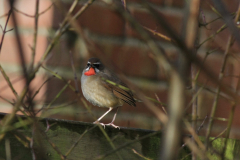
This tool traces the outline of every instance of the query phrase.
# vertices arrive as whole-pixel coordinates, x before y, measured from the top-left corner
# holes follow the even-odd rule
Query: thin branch
[[[63,160],[67,160],[66,156],[62,154],[58,147],[51,141],[44,131],[41,130],[40,132],[52,147],[58,154],[61,158]]]
[[[208,117],[208,115],[206,115],[203,121],[196,132],[198,135],[200,131],[202,129],[205,122]]]
[[[140,157],[144,159],[145,160],[153,160],[151,159],[146,157],[137,152],[135,149],[132,149],[132,151]]]
[[[74,66],[73,55],[71,51],[68,53],[70,54],[71,64],[74,75],[74,80],[76,89],[75,90],[76,93],[79,93],[78,82],[76,71]]]
[[[233,122],[234,114],[236,106],[236,103],[235,102],[231,104],[231,109],[229,117],[229,119],[227,127],[226,136],[225,136],[223,148],[221,157],[222,157],[223,160],[224,158],[226,153],[227,143],[230,135],[231,127]],[[240,2],[238,8],[235,19],[235,22],[237,22],[240,16]],[[235,89],[236,94],[239,86],[240,86],[240,82],[238,78],[237,87],[236,85]],[[240,77],[240,72],[239,75]]]
[[[150,133],[137,139],[131,141],[126,143],[111,151],[110,151],[107,153],[103,155],[101,155],[96,159],[103,159],[112,154],[122,149],[127,147],[128,146],[137,142],[141,142],[140,141],[155,135],[159,134],[161,131],[155,131],[157,132]]]
[[[155,30],[150,29],[144,26],[142,27],[147,30],[153,34],[154,35],[156,35],[162,38],[167,41],[172,42],[174,42],[171,38],[167,36],[155,31]]]
[[[217,93],[214,98],[214,102],[212,108],[209,122],[207,131],[206,136],[206,147],[207,147],[209,142],[209,138],[213,124],[213,120],[212,117],[214,117],[216,112],[219,96],[221,88],[219,85],[217,88]],[[226,65],[229,52],[230,47],[233,45],[232,40],[232,35],[230,35],[227,42],[226,47],[224,54],[223,60],[219,75],[219,81],[221,82],[223,78],[224,72]],[[237,20],[239,19],[235,19],[235,23]],[[236,16],[237,18],[239,17],[237,16]]]
[[[38,15],[39,9],[39,0],[36,0],[35,12],[34,27],[33,41],[32,52],[31,60],[30,65],[30,70],[31,70],[33,69],[34,61],[36,53],[37,40],[38,30],[38,23],[39,13]]]
[[[91,128],[84,131],[85,132],[81,134],[81,135],[75,142],[67,152],[66,151],[65,157],[67,157],[72,151],[83,137],[85,134],[92,130],[96,127],[98,126],[96,125],[92,127]]]
[[[161,102],[159,97],[158,97],[156,93],[155,94],[155,95],[162,108],[166,115],[167,115],[167,112],[165,108],[162,104],[162,102]]]
[[[35,18],[36,17],[36,13],[35,15],[30,15],[23,12],[19,10],[14,7],[14,11],[15,11],[26,16],[30,18]],[[49,7],[40,13],[39,12],[38,17],[46,12],[52,7],[54,3],[52,3]]]
[[[11,82],[10,81],[10,80],[6,73],[2,67],[0,63],[0,70],[2,74],[8,85],[12,91],[16,98],[18,98],[18,95]]]
[[[45,81],[44,81],[37,91],[36,91],[32,97],[33,100],[35,97],[39,92],[43,86],[53,78],[54,77],[51,77],[49,78]]]
[[[71,81],[69,80],[68,82],[59,92],[49,104],[46,108],[46,109],[50,109],[49,108],[52,104],[53,103],[55,102],[66,89],[69,85]]]
[[[1,51],[4,39],[5,35],[8,31],[7,30],[6,31],[7,25],[9,21],[10,15],[11,17],[12,10],[10,9],[7,15],[7,18],[4,29],[3,28],[3,33],[0,44],[0,53],[1,55]]]

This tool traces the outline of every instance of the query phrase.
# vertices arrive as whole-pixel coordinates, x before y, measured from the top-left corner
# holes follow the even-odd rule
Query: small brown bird
[[[106,107],[110,109],[94,122],[94,124],[98,123],[105,127],[105,125],[109,125],[120,129],[120,127],[113,124],[115,120],[119,107],[123,105],[125,103],[124,102],[132,106],[136,106],[136,102],[131,91],[132,90],[127,90],[123,89],[118,86],[119,85],[123,86],[127,88],[127,86],[112,72],[105,67],[98,58],[90,58],[85,68],[82,73],[81,82],[81,86],[84,97],[90,102],[94,105],[96,105],[100,107]],[[113,108],[117,108],[117,110],[115,114],[111,123],[107,124],[100,123],[99,121],[110,112]],[[115,83],[111,84],[107,82],[107,80],[113,82]]]

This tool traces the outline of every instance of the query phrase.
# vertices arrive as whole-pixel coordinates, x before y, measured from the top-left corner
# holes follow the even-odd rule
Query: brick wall
[[[74,63],[77,70],[79,84],[82,70],[88,58],[93,56],[98,57],[104,61],[106,66],[119,73],[123,73],[134,83],[139,84],[139,88],[149,97],[155,98],[155,93],[159,96],[162,102],[167,103],[168,87],[168,78],[162,69],[160,69],[151,55],[151,51],[142,40],[139,34],[131,28],[119,14],[114,12],[104,3],[96,1],[78,18],[78,23],[81,28],[81,33],[79,36],[75,31],[70,31],[63,35],[51,52],[51,56],[45,64],[48,68],[57,73],[66,80],[72,80],[71,83],[74,87],[74,74],[71,67],[71,59],[68,52],[72,50]],[[57,30],[64,17],[63,10],[67,11],[72,2],[71,0],[65,0],[61,9],[55,5],[39,17],[39,29],[38,33],[36,57],[35,62],[39,61],[55,31]],[[136,108],[124,105],[117,117],[116,122],[117,125],[143,128],[150,129],[157,129],[161,128],[160,123],[151,111],[142,103],[138,103]],[[21,69],[18,54],[18,49],[15,42],[14,31],[6,33],[0,57],[0,62],[2,66],[7,72],[17,91],[20,92],[24,84],[19,73]],[[76,94],[72,90],[68,88],[63,93],[52,105],[57,106],[77,100],[76,103],[54,110],[53,117],[83,121],[92,122],[93,120]],[[209,55],[205,63],[213,71],[218,74],[221,66],[227,38],[230,31],[226,29],[198,49],[198,56],[203,58],[207,52],[213,49],[217,49],[217,51]],[[149,2],[153,3],[157,10],[162,13],[169,24],[178,34],[181,34],[184,14],[184,1],[160,0],[150,0]],[[15,12],[17,17],[22,44],[28,64],[31,58],[31,46],[33,42],[34,19],[17,12]],[[127,0],[127,6],[132,16],[142,25],[163,34],[167,34],[150,14],[147,10],[143,8],[138,0]],[[39,108],[50,103],[63,87],[67,83],[53,77],[40,91],[36,98],[36,106]],[[199,95],[199,124],[206,115],[210,115],[214,94],[204,90]],[[167,55],[173,64],[177,65],[177,61],[179,50],[171,43],[155,35],[151,35],[159,45],[165,49]],[[224,23],[220,18],[206,27],[199,27],[199,43],[203,42],[206,38],[217,31]],[[212,11],[209,5],[210,1],[205,0],[201,2],[201,7],[200,20],[208,22],[218,17],[218,15]],[[19,10],[29,15],[34,15],[35,9],[35,1],[31,0],[18,0],[15,7]],[[218,105],[216,117],[228,118],[230,110],[230,102],[221,97]],[[37,91],[40,86],[47,78],[53,76],[42,68],[31,85],[32,91]],[[239,63],[234,56],[228,59],[225,73],[228,75],[238,75],[239,71]],[[14,99],[13,94],[0,74],[0,95],[10,100]],[[232,137],[240,136],[238,131],[240,126],[237,116],[240,111],[239,106],[236,109],[233,125]],[[238,0],[231,0],[231,3],[225,0],[225,4],[229,12],[236,12],[238,5]],[[215,134],[220,133],[226,126],[227,122],[219,121],[215,121]],[[0,98],[0,112],[10,112],[11,106]],[[238,80],[234,77],[226,76],[223,81],[230,86],[235,86]],[[40,5],[39,12],[42,12],[53,3],[49,0],[41,0]],[[210,87],[215,87],[217,86],[208,81],[205,75],[201,73],[199,81]],[[93,112],[98,117],[107,109],[95,107],[89,104]],[[0,15],[7,13],[9,8],[5,1],[1,1]],[[232,55],[237,55],[239,48],[238,44],[234,44],[230,51]],[[109,122],[114,114],[112,113],[103,120],[103,122]],[[5,25],[6,16],[0,19],[1,26]],[[77,8],[82,7],[84,1],[80,1]],[[11,20],[8,26],[9,29],[13,27]],[[191,91],[187,91],[189,99],[191,98]],[[188,108],[186,114],[190,114],[192,109]]]

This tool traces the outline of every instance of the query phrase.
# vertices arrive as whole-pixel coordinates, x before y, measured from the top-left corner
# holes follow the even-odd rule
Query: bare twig
[[[205,122],[208,117],[208,115],[206,115],[203,121],[200,126],[199,126],[197,131],[196,132],[198,135],[201,129],[202,129]]]
[[[39,92],[43,86],[53,78],[54,77],[51,77],[49,78],[43,82],[41,86],[39,88],[34,94],[32,97],[33,100],[35,97]]]
[[[144,156],[139,153],[134,149],[131,150],[140,157],[144,159],[145,160],[151,160],[151,159]]]
[[[65,155],[66,158],[72,151],[83,137],[84,135],[96,127],[98,126],[96,125],[92,127],[91,128],[84,131],[81,135],[75,142],[67,152]]]
[[[162,102],[161,102],[159,97],[158,97],[156,93],[155,94],[155,95],[162,108],[166,115],[167,115],[167,112],[165,108],[162,104]]]
[[[14,7],[14,11],[15,11],[26,16],[31,18],[35,18],[36,14],[34,15],[30,15],[23,12],[19,10]],[[38,13],[38,17],[39,16],[45,13],[52,7],[54,3],[53,2],[50,6],[40,13]]]
[[[221,157],[223,160],[224,158],[227,146],[228,139],[230,135],[231,128],[233,120],[235,108],[236,108],[236,103],[234,102],[233,104],[232,102],[230,114],[229,116],[229,119],[226,132],[226,136],[224,140],[224,143]],[[236,23],[239,19],[240,15],[240,2],[238,8],[236,15],[235,20]],[[240,85],[240,81],[238,78],[237,86],[235,88],[235,92],[237,92],[238,88]],[[240,77],[240,72],[239,75]],[[230,40],[231,42],[231,39]]]
[[[78,81],[76,71],[74,66],[73,55],[71,51],[69,52],[70,56],[72,69],[74,73],[74,80],[76,89],[75,90],[76,93],[79,93],[78,85]]]
[[[214,117],[216,112],[219,96],[219,95],[221,88],[222,87],[218,86],[217,91],[217,93],[214,98],[214,102],[213,104],[210,118],[207,131],[206,136],[206,147],[207,147],[209,142],[209,138],[211,131],[213,123],[213,121],[212,117]],[[227,42],[226,47],[224,54],[223,60],[219,75],[219,81],[221,82],[223,78],[224,72],[226,65],[229,52],[230,47],[233,45],[232,40],[232,35],[230,35]],[[235,19],[236,22],[239,19]],[[238,18],[239,16],[240,15],[236,16]],[[223,154],[222,156],[224,156]],[[230,128],[229,129],[230,131]]]
[[[68,82],[59,92],[49,104],[46,108],[47,109],[49,109],[51,106],[60,96],[66,89],[69,85],[71,81],[69,80]]]
[[[31,60],[30,65],[30,70],[32,70],[34,65],[34,61],[36,53],[37,40],[38,30],[38,24],[39,12],[38,14],[39,10],[39,0],[36,0],[35,12],[34,27],[33,41],[32,52]]]
[[[3,30],[3,33],[0,44],[0,53],[1,55],[1,51],[4,39],[6,32],[9,32],[6,30],[8,22],[12,12],[12,10],[10,9],[7,15],[8,16]]]
[[[140,141],[147,138],[155,135],[160,133],[160,131],[155,131],[157,132],[150,133],[137,139],[131,141],[124,144],[120,146],[114,150],[110,151],[107,153],[103,155],[101,155],[96,159],[103,159],[112,154],[122,149],[127,147],[128,146],[132,144]]]
[[[142,27],[147,30],[153,34],[154,35],[156,35],[162,38],[167,41],[171,42],[175,42],[169,37],[167,37],[167,36],[155,31],[155,30],[150,29],[144,26]]]
[[[11,82],[10,81],[9,77],[7,75],[1,65],[0,66],[0,70],[2,74],[8,85],[12,91],[16,98],[18,98],[18,95]]]
[[[63,160],[67,160],[66,156],[62,154],[58,147],[51,141],[44,131],[41,130],[40,132],[52,147],[58,154],[61,158]]]

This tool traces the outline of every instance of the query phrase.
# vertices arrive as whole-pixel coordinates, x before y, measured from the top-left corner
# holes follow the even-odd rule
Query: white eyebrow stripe
[[[87,67],[86,70],[88,71],[90,68],[91,67]]]
[[[95,62],[97,63],[92,63],[95,64],[100,64],[100,62]]]

